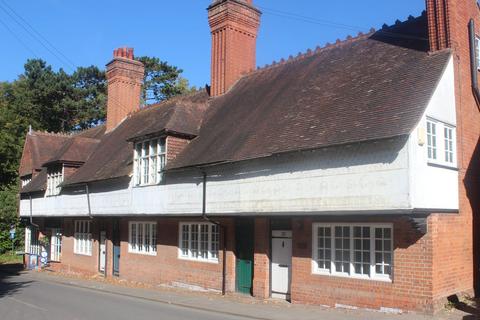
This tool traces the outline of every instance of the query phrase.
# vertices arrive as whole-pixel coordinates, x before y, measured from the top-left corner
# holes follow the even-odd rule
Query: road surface
[[[150,319],[181,320],[185,319],[240,320],[249,319],[244,317],[239,317],[218,313],[177,306],[104,292],[34,279],[20,275],[7,275],[0,272],[0,319],[5,320],[45,319],[52,320],[88,320],[92,319],[109,320],[118,320],[125,319],[132,320]]]

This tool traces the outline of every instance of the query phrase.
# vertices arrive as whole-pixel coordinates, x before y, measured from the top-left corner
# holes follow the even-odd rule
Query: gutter
[[[203,182],[202,201],[202,218],[207,221],[219,227],[220,231],[223,236],[223,246],[222,269],[222,295],[224,296],[226,293],[226,257],[227,241],[226,227],[217,221],[212,220],[211,218],[207,216],[206,209],[206,193],[207,173],[202,169]]]
[[[472,88],[476,102],[477,102],[477,106],[480,110],[480,92],[478,84],[478,67],[476,53],[476,46],[475,23],[473,19],[471,19],[468,26],[469,30],[470,50],[471,73],[472,84]]]

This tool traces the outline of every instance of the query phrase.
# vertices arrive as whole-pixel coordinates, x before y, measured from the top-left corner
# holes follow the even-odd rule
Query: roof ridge
[[[168,103],[173,102],[192,96],[203,93],[206,89],[202,89],[194,91],[183,93],[184,94],[177,95],[165,100],[152,104],[146,105],[141,108],[130,113],[130,115],[146,110],[150,110],[153,108],[157,107],[161,107]]]
[[[49,136],[60,137],[69,138],[73,136],[75,134],[71,133],[58,133],[46,131],[32,131],[31,135],[38,135]]]
[[[327,50],[337,48],[343,45],[347,44],[367,38],[378,32],[386,33],[386,30],[397,26],[403,23],[407,23],[425,16],[426,12],[422,11],[421,15],[416,17],[409,15],[406,19],[402,21],[398,19],[391,25],[384,23],[380,29],[371,28],[366,34],[360,30],[356,36],[348,35],[343,39],[337,38],[334,43],[326,42],[324,47],[318,46],[314,49],[309,48],[306,52],[299,52],[295,58],[292,54],[286,59],[282,58],[278,61],[274,60],[271,64],[267,64],[263,66],[264,67],[259,66],[254,70],[243,75],[246,76],[252,75],[258,72],[301,60],[323,52]]]

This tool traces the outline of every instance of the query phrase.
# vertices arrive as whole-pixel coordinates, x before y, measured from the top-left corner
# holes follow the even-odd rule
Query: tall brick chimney
[[[108,85],[106,132],[113,130],[126,116],[140,107],[141,90],[144,74],[144,67],[141,62],[134,60],[134,53],[133,48],[119,48],[114,51],[113,60],[107,64],[106,76]]]
[[[451,18],[448,1],[444,0],[426,0],[427,15],[428,21],[429,40],[430,46],[430,51],[442,50],[451,46],[451,32],[450,34]]]
[[[253,6],[252,0],[215,0],[208,8],[208,17],[212,38],[211,71],[211,95],[216,96],[224,94],[242,75],[255,69],[256,65],[256,41],[260,20],[261,12]]]

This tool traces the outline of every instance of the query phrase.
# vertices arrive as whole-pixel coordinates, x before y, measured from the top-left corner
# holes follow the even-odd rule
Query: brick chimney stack
[[[449,3],[445,0],[426,0],[427,15],[428,21],[429,40],[430,46],[430,51],[434,51],[441,50],[451,47],[451,33],[450,35],[451,18],[449,8]]]
[[[244,74],[254,70],[256,66],[256,40],[260,23],[261,12],[253,6],[252,0],[216,0],[208,7],[208,17],[212,38],[211,71],[211,95],[216,96],[221,95],[228,91],[233,84]]]
[[[141,90],[144,76],[144,67],[141,62],[134,60],[134,53],[133,48],[119,48],[114,51],[113,60],[107,64],[107,68],[106,75],[108,87],[107,109],[106,132],[111,131],[131,113],[138,109],[140,105]]]

